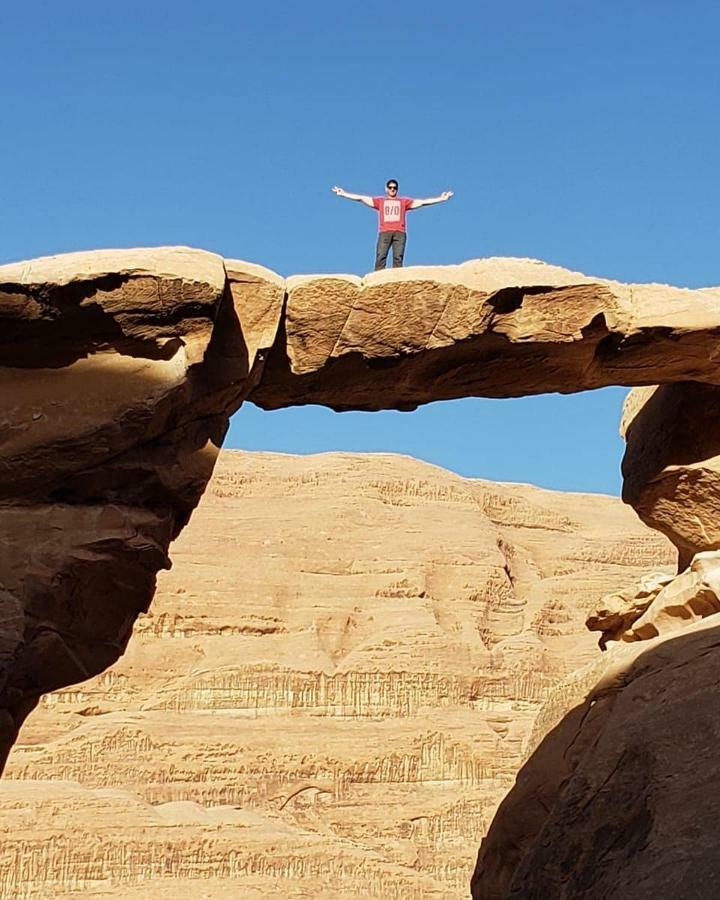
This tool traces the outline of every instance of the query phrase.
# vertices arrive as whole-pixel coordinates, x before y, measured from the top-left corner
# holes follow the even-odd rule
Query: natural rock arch
[[[267,409],[316,402],[337,409],[410,409],[427,401],[468,396],[510,397],[554,391],[566,393],[610,385],[667,385],[656,392],[637,392],[627,404],[626,495],[645,521],[664,531],[678,545],[683,563],[696,551],[720,546],[714,495],[714,430],[689,441],[681,413],[692,403],[709,409],[718,389],[713,354],[720,327],[720,289],[693,291],[659,285],[624,285],[528,260],[477,260],[454,267],[405,269],[366,276],[301,276],[286,280],[258,266],[183,247],[73,254],[0,267],[0,384],[2,388],[0,462],[0,585],[4,623],[0,632],[0,749],[4,760],[20,725],[41,694],[85,679],[107,667],[124,651],[135,617],[151,603],[157,570],[168,565],[168,546],[185,524],[208,482],[231,415],[246,398]],[[687,496],[696,504],[692,515],[678,514]]]

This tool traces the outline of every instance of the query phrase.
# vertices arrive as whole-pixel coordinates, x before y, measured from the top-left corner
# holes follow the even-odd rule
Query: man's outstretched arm
[[[332,191],[341,197],[352,200],[361,202],[369,207],[374,208],[373,198],[369,196],[350,193],[337,186],[333,186]]]
[[[446,191],[437,197],[422,199],[415,199],[410,206],[409,209],[417,209],[426,206],[444,202],[450,199],[453,195],[453,191]]]

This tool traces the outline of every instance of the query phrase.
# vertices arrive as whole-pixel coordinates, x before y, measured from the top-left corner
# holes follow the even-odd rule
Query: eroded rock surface
[[[720,289],[692,291],[660,285],[624,285],[528,260],[480,260],[454,267],[376,273],[362,280],[347,276],[305,276],[286,280],[257,266],[183,248],[69,254],[0,268],[0,759],[8,749],[23,718],[42,695],[101,672],[123,652],[136,616],[149,608],[157,570],[168,565],[168,546],[187,522],[208,481],[231,414],[248,397],[266,408],[318,402],[336,409],[408,409],[432,400],[468,396],[508,397],[552,391],[569,392],[611,384],[662,385],[629,419],[625,498],[679,547],[682,568],[698,550],[719,550],[714,407],[717,392],[716,345],[720,329]],[[514,595],[496,606],[464,596],[450,611],[439,646],[454,649],[460,638],[478,654],[512,659],[523,610]],[[314,704],[377,706],[374,696],[414,697],[412,690],[373,681],[358,659],[359,680],[323,682],[320,688],[288,674],[287,697],[310,696]],[[443,746],[426,752],[421,741],[413,755],[394,747],[379,768],[396,773],[435,758],[465,770],[465,752]],[[340,672],[348,629],[365,635],[368,622],[349,617],[316,630],[327,658]],[[430,689],[430,696],[455,697],[456,656],[441,650],[437,670],[451,681]],[[532,684],[543,683],[534,639],[522,656],[533,661]],[[197,695],[223,695],[224,675],[207,687],[200,678]],[[378,654],[405,659],[403,640],[378,647]],[[175,695],[178,704],[195,691],[194,675]],[[561,607],[547,616],[562,633],[565,611]],[[406,585],[399,584],[399,608],[407,606]],[[162,736],[138,739],[143,752]],[[255,676],[275,686],[276,671]],[[246,690],[257,698],[258,681]]]
[[[720,870],[715,825],[720,809],[714,758],[720,730],[720,633],[715,616],[692,624],[680,634],[616,647],[606,655],[605,673],[593,690],[548,734],[518,775],[516,785],[503,802],[481,847],[472,884],[475,900],[543,900],[547,898],[597,900],[651,900],[662,896],[714,900],[720,890]]]
[[[624,639],[636,621],[642,617],[666,585],[673,581],[673,575],[666,573],[651,573],[643,576],[637,588],[627,587],[620,591],[603,597],[597,609],[587,620],[586,624],[589,630],[602,632],[599,642],[600,649],[605,649],[608,641]]]
[[[643,521],[667,535],[679,550],[679,569],[684,569],[696,553],[720,549],[720,388],[714,385],[689,382],[631,391],[625,404],[623,430],[627,444],[622,466],[624,480],[623,499],[634,507]],[[715,353],[709,352],[710,361]]]
[[[616,499],[465,479],[419,461],[397,456],[336,454],[304,457],[224,451],[193,520],[173,545],[174,568],[160,575],[157,595],[148,613],[140,616],[126,654],[110,670],[88,682],[46,695],[22,731],[0,786],[0,834],[5,854],[0,896],[74,896],[93,897],[317,897],[448,898],[465,897],[477,846],[522,761],[540,709],[561,689],[567,675],[600,655],[583,619],[605,593],[635,582],[647,565],[672,565],[672,547]]]
[[[4,757],[20,722],[42,694],[104,670],[123,651],[137,614],[146,609],[154,593],[156,571],[168,565],[167,547],[187,521],[208,480],[229,419],[257,377],[259,347],[272,344],[284,294],[282,280],[251,265],[229,264],[230,280],[222,258],[201,250],[163,249],[73,254],[0,267],[0,584],[3,626],[0,636],[0,762]],[[258,295],[265,301],[262,314],[256,313]],[[248,292],[256,305],[248,315]]]
[[[567,393],[610,385],[640,385],[683,380],[718,381],[716,367],[710,360],[720,334],[720,289],[689,290],[661,285],[628,285],[588,276],[532,260],[493,258],[454,266],[389,270],[360,278],[348,276],[297,276],[289,279],[286,315],[261,382],[252,394],[252,400],[267,409],[299,403],[319,403],[338,409],[410,408],[434,400],[471,396],[510,397],[548,392]]]
[[[643,578],[637,592],[625,591],[603,598],[598,609],[587,621],[588,629],[603,632],[600,642],[601,649],[605,647],[608,640],[621,640],[627,642],[649,639],[683,629],[689,624],[720,612],[720,552],[697,553],[688,569],[674,577],[664,574]]]

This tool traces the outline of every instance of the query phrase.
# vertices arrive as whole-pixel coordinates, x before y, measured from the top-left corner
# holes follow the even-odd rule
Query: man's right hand
[[[333,186],[332,191],[340,197],[360,202],[374,209],[374,203],[372,198],[368,196],[350,193],[337,186]]]

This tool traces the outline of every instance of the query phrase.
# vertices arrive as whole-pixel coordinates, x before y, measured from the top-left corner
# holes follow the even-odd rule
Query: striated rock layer
[[[672,548],[615,499],[464,479],[407,457],[333,454],[305,458],[224,452],[197,513],[173,547],[174,569],[161,575],[155,603],[138,620],[127,653],[107,672],[79,686],[47,694],[24,727],[0,785],[0,828],[4,857],[0,896],[197,897],[453,898],[465,895],[477,845],[524,757],[538,712],[576,669],[593,664],[596,638],[584,629],[584,620],[606,594],[638,581],[646,565],[670,564]]]

